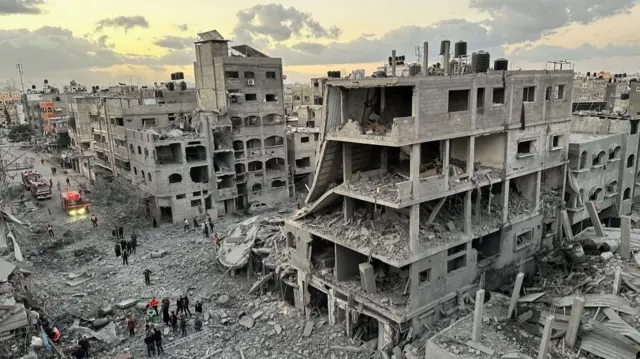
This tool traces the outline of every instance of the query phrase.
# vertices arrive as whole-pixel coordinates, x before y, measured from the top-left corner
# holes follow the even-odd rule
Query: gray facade
[[[283,93],[282,60],[269,57],[245,45],[229,48],[228,43],[215,31],[199,35],[202,41],[196,43],[196,60],[194,67],[200,115],[210,130],[206,131],[210,139],[216,188],[216,205],[219,214],[230,213],[247,207],[254,203],[276,204],[288,198],[289,173],[287,163]]]
[[[601,79],[594,77],[579,77],[574,80],[574,84],[572,96],[573,106],[572,111],[599,111],[605,109],[606,105],[606,91],[609,80],[607,79]]]
[[[377,322],[379,347],[392,347],[398,343],[399,333],[412,329],[416,337],[459,302],[464,293],[475,289],[481,277],[490,291],[511,273],[534,268],[533,255],[544,247],[550,247],[558,228],[556,208],[562,203],[569,143],[573,71],[490,71],[485,74],[375,78],[328,81],[325,102],[324,137],[319,148],[317,166],[306,206],[286,222],[287,237],[297,274],[291,284],[294,304],[304,313],[308,310],[309,296],[328,301],[329,324],[335,324],[355,311],[361,319],[344,321],[349,336],[363,323]]]

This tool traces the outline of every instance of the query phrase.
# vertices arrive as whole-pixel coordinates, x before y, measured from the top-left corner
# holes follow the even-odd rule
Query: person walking
[[[123,265],[128,265],[128,253],[126,249],[126,247],[122,252]]]
[[[164,352],[162,345],[162,334],[158,328],[155,328],[154,333],[154,340],[156,348],[156,350],[158,354],[159,355]]]
[[[137,236],[136,232],[133,232],[131,235],[131,246],[133,254],[137,253],[136,252],[137,242]]]
[[[148,355],[150,357],[155,354],[154,335],[152,331],[148,329],[145,336],[144,341],[147,347]]]
[[[184,314],[183,313],[180,317],[180,324],[181,332],[183,337],[186,336],[186,319]]]
[[[169,309],[170,303],[167,297],[162,300],[162,311],[163,321],[166,327],[167,325],[168,327],[170,320]]]
[[[152,273],[150,269],[149,270],[148,268],[143,271],[145,281],[145,285],[149,286],[150,284],[151,286],[150,274]]]
[[[120,226],[118,229],[118,234],[120,239],[123,240],[124,240],[124,230],[123,226]]]
[[[198,300],[195,304],[195,312],[198,314],[202,315],[203,310],[202,308],[202,304],[200,300]]]
[[[189,222],[188,219],[185,219],[184,222],[184,233],[188,232],[190,230],[189,226]]]
[[[157,224],[158,225],[156,217],[153,217],[152,222],[153,228],[157,228]]]
[[[61,186],[59,180],[57,183],[57,188],[58,192],[61,192]]]
[[[183,313],[183,307],[182,296],[180,296],[176,301],[176,313],[179,314]]]
[[[68,177],[67,176],[66,181],[67,187],[70,187],[70,181]]]
[[[98,224],[98,220],[96,215],[94,214],[92,214],[90,218],[93,226],[93,228],[97,228]]]
[[[53,238],[54,237],[54,233],[52,225],[49,223],[47,226],[47,230],[50,238]]]
[[[129,331],[129,337],[134,337],[135,335],[135,326],[136,326],[135,322],[135,318],[133,314],[131,314],[128,319],[127,323],[127,327]]]
[[[211,234],[212,232],[213,234],[214,226],[211,216],[208,213],[207,216],[207,220]]]
[[[186,294],[183,297],[182,301],[183,311],[184,313],[188,313],[189,317],[192,315],[189,308],[189,300]]]
[[[51,190],[53,186],[53,184],[51,177],[49,181],[50,187]]]
[[[177,324],[178,320],[177,316],[173,310],[171,313],[170,320],[171,326],[174,333],[177,331]]]

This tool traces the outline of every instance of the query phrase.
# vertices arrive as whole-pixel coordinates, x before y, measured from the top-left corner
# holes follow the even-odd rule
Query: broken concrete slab
[[[282,328],[279,324],[275,324],[274,327],[274,329],[278,335],[281,334],[282,330]]]
[[[101,328],[105,326],[109,323],[109,320],[106,318],[100,318],[93,321],[92,324],[95,329],[97,329]]]
[[[92,276],[85,272],[81,273],[81,274],[76,276],[72,279],[66,282],[69,286],[74,287],[84,283],[92,279]],[[70,276],[71,278],[71,273]]]
[[[131,298],[126,300],[125,300],[118,303],[115,306],[120,309],[125,309],[133,306],[137,304],[138,300],[136,299]]]
[[[112,314],[114,309],[112,305],[107,305],[109,306],[102,307],[98,312],[100,316],[104,316]]]
[[[161,258],[168,254],[168,251],[166,250],[159,250],[151,252],[150,257],[154,259]]]
[[[222,296],[218,297],[217,302],[219,304],[224,304],[228,303],[230,299],[228,295],[220,295]]]
[[[375,294],[377,291],[375,279],[375,271],[373,267],[370,263],[366,262],[367,263],[359,263],[359,270],[361,281],[362,288],[369,294]]]
[[[628,301],[621,297],[610,294],[588,294],[584,296],[585,300],[585,307],[608,307],[621,312],[631,315],[635,315],[638,313],[637,309],[630,306]],[[568,307],[573,305],[574,296],[566,296],[568,297],[556,298],[552,302],[558,307]]]
[[[260,278],[253,284],[249,291],[249,294],[253,294],[256,292],[274,276],[274,272],[272,272],[267,275]]]
[[[314,324],[313,321],[307,321],[304,328],[302,335],[304,337],[309,337],[311,334],[312,333]]]
[[[237,323],[249,329],[251,329],[254,325],[254,321],[252,317],[247,315],[244,315]]]

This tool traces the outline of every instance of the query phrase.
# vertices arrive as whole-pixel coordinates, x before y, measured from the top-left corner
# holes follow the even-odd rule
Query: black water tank
[[[463,41],[459,41],[455,43],[454,48],[454,57],[459,57],[468,55],[467,54],[467,42]]]
[[[409,68],[409,75],[411,76],[415,76],[421,73],[421,66],[417,64],[411,64]]]
[[[507,71],[508,69],[508,60],[503,58],[499,58],[494,61],[494,70],[497,71]]]
[[[187,83],[185,81],[181,81],[183,82],[180,82],[180,91],[186,91],[187,89]]]
[[[471,70],[475,73],[486,73],[490,66],[490,53],[483,51],[479,51],[472,54]]]
[[[177,73],[176,74],[176,80],[183,80],[184,78],[184,74],[183,72],[179,72]]]
[[[171,79],[172,81],[176,80],[176,73],[171,73]]]
[[[172,82],[170,82],[166,84],[167,89],[170,91],[174,91],[175,89],[175,84]]]
[[[440,55],[444,55],[447,50],[445,44],[449,44],[449,48],[450,46],[450,41],[448,40],[443,40],[441,41],[440,50]]]

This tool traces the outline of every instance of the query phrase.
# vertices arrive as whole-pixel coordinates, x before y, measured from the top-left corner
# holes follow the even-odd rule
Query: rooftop
[[[601,140],[617,136],[617,134],[595,134],[575,133],[570,133],[569,143],[580,144],[598,140]]]

